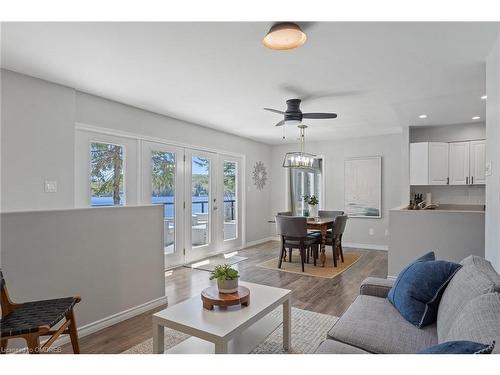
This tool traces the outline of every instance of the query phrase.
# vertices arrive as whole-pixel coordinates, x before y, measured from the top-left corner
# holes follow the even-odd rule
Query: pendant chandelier
[[[298,126],[300,133],[300,152],[290,152],[286,153],[284,159],[283,163],[283,167],[288,168],[313,169],[319,169],[319,160],[316,155],[304,152],[305,142],[305,130],[307,126],[302,124]]]

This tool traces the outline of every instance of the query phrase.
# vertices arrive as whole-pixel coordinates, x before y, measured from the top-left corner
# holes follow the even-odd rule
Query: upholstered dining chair
[[[332,246],[332,250],[334,263],[334,267],[337,267],[337,259],[340,257],[341,262],[344,263],[344,258],[342,246],[342,237],[345,230],[348,217],[347,215],[342,215],[335,217],[334,224],[332,232],[327,234],[326,241],[326,245]]]
[[[281,237],[281,249],[278,264],[279,269],[282,265],[282,261],[286,254],[286,248],[289,248],[289,261],[291,261],[291,252],[293,248],[298,248],[300,252],[302,272],[304,272],[304,264],[306,256],[306,248],[310,249],[312,245],[317,244],[318,238],[307,233],[307,218],[296,216],[276,215],[276,221],[277,232]],[[316,265],[316,260],[313,256],[315,265]]]
[[[70,337],[74,354],[79,354],[79,345],[74,313],[73,309],[76,304],[82,300],[79,296],[21,303],[15,303],[11,301],[7,289],[6,283],[0,268],[1,319],[0,320],[0,354],[5,354],[7,351],[8,339],[21,338],[26,340],[28,349],[30,354],[46,353],[55,340],[62,334],[68,334]],[[40,347],[40,336],[50,336],[48,340]],[[63,320],[65,319],[64,323],[57,329],[51,330],[51,328]]]
[[[344,211],[336,210],[319,210],[318,214],[320,218],[331,218],[335,219],[338,216],[344,215]],[[330,232],[333,228],[333,223],[329,229]]]

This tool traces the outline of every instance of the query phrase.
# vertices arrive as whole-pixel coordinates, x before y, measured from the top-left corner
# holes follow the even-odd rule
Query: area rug
[[[334,316],[317,313],[292,307],[292,343],[290,351],[286,352],[283,350],[282,331],[282,324],[274,331],[259,345],[252,352],[252,354],[278,354],[285,353],[302,354],[313,353],[319,345],[326,337],[327,332],[334,324],[338,318]],[[190,337],[187,335],[165,327],[165,351],[185,340]],[[152,354],[152,339],[149,339],[121,353],[124,354]],[[282,308],[280,306],[269,314],[282,318]]]
[[[333,255],[331,251],[326,253],[326,260],[325,267],[321,267],[319,260],[317,260],[317,266],[313,265],[312,260],[310,260],[310,264],[305,264],[303,273],[302,271],[300,259],[300,253],[296,249],[292,254],[292,262],[284,261],[282,263],[282,269],[278,268],[278,257],[272,259],[259,264],[256,266],[263,268],[311,276],[327,278],[333,278],[346,271],[362,257],[362,254],[349,251],[344,251],[344,262],[337,262],[337,267],[334,267],[333,260]]]
[[[234,255],[229,256],[222,254],[189,264],[185,265],[185,267],[212,272],[216,266],[224,264],[233,265],[249,258],[245,257]]]

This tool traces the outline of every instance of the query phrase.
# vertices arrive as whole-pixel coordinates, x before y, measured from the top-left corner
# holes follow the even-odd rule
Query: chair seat
[[[305,246],[309,246],[317,243],[319,239],[316,235],[310,234],[308,234],[306,238],[304,240],[304,244]],[[292,246],[296,247],[300,246],[300,241],[298,240],[292,239],[294,240],[285,238],[285,246]]]
[[[52,327],[64,318],[78,301],[73,297],[66,297],[66,298],[29,302],[20,305],[7,315],[0,320],[0,337],[7,337],[37,332],[40,326],[46,325]]]

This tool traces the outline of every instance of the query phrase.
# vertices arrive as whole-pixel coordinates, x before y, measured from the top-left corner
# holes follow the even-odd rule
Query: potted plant
[[[305,195],[303,196],[304,202],[308,204],[308,208],[307,215],[304,216],[310,216],[314,218],[318,217],[318,202],[319,204],[318,198],[314,195]]]
[[[238,289],[238,281],[239,275],[238,271],[227,264],[217,265],[211,273],[210,280],[217,279],[217,283],[218,289],[220,293],[235,293]]]

